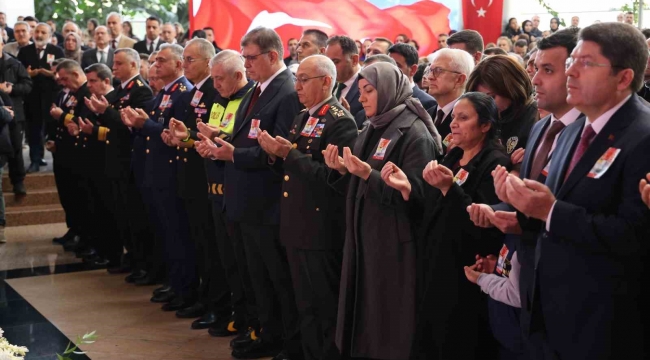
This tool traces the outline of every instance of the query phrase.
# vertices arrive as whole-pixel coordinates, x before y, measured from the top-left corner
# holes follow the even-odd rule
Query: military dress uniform
[[[142,188],[149,192],[149,198],[152,204],[154,227],[158,235],[163,240],[164,258],[167,266],[170,284],[176,296],[181,297],[189,302],[196,297],[196,287],[199,285],[195,267],[182,265],[186,263],[195,263],[195,254],[194,247],[189,245],[189,229],[186,211],[181,200],[177,195],[177,183],[176,148],[167,146],[161,139],[161,135],[164,129],[168,128],[171,117],[182,118],[185,109],[182,105],[181,98],[184,93],[193,89],[192,83],[182,76],[165,87],[158,96],[149,117],[145,122],[139,133],[144,139],[144,176]]]
[[[280,240],[286,249],[300,320],[300,329],[304,355],[307,360],[329,359],[336,357],[337,351],[334,341],[342,260],[342,250],[345,237],[345,195],[326,184],[330,170],[324,162],[322,152],[330,144],[338,146],[341,152],[344,147],[352,147],[358,135],[358,129],[354,118],[334,97],[330,98],[308,110],[306,109],[295,117],[288,140],[293,143],[293,148],[284,160],[278,159],[272,167],[284,171],[282,184]]]

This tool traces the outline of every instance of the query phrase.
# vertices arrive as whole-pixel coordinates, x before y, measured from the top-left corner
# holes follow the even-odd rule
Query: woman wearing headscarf
[[[491,334],[487,318],[487,299],[465,277],[464,266],[475,262],[475,256],[497,253],[503,241],[503,234],[495,228],[488,229],[476,227],[470,219],[466,208],[473,203],[485,203],[490,204],[498,202],[491,173],[498,165],[509,167],[511,161],[498,141],[497,132],[498,111],[494,99],[482,93],[472,92],[461,96],[454,106],[451,128],[454,146],[440,163],[432,161],[423,169],[422,176],[426,182],[424,215],[417,241],[417,321],[413,346],[412,359],[433,360],[462,359],[495,359],[497,345]],[[399,167],[389,162],[381,173],[387,184],[403,194],[408,194],[409,180]]]
[[[497,55],[485,59],[476,66],[469,77],[466,88],[468,92],[476,91],[484,93],[494,98],[499,112],[500,118],[498,125],[500,133],[499,137],[508,154],[519,148],[526,148],[529,132],[533,125],[539,118],[537,104],[533,96],[533,88],[530,78],[519,62],[507,56]]]
[[[505,36],[512,40],[513,42],[517,40],[518,34],[519,36],[522,32],[522,31],[516,18],[509,18],[508,23],[504,29],[502,36]]]
[[[415,248],[414,235],[418,225],[413,215],[421,212],[424,184],[420,174],[427,162],[438,157],[442,152],[441,141],[431,118],[417,99],[412,97],[412,88],[407,77],[396,67],[388,63],[375,63],[363,69],[359,75],[360,101],[370,122],[360,133],[353,149],[344,148],[342,158],[336,146],[329,145],[325,152],[325,162],[331,168],[329,184],[343,190],[347,189],[346,229],[336,337],[336,343],[344,358],[383,359],[409,359],[415,321]],[[400,166],[411,185],[407,202],[401,193],[386,185],[381,176],[381,170],[388,161]]]
[[[523,33],[529,36],[529,42],[533,41],[534,39],[533,34],[532,36],[531,32],[533,28],[533,25],[532,21],[528,20],[525,20],[522,24],[521,29]]]
[[[551,34],[554,33],[559,30],[560,22],[559,18],[555,17],[550,20],[550,30]]]
[[[81,64],[81,59],[83,52],[81,49],[81,40],[80,36],[75,33],[68,33],[64,39],[64,57],[75,61]]]

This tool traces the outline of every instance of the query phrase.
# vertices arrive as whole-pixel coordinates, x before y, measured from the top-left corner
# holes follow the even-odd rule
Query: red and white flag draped
[[[462,0],[463,18],[464,28],[478,31],[482,36],[486,44],[490,42],[495,42],[502,32],[503,0]]]
[[[290,38],[299,38],[302,31],[309,28],[319,29],[330,35],[347,35],[355,39],[361,39],[369,37],[385,37],[392,40],[398,34],[403,33],[418,41],[421,55],[427,55],[438,48],[437,39],[438,34],[449,32],[449,9],[442,4],[429,0],[418,1],[409,5],[400,5],[381,9],[369,1],[359,0],[189,0],[191,29],[199,29],[209,26],[215,30],[215,40],[221,48],[240,49],[239,41],[246,32],[255,27],[262,26],[274,28],[285,42]],[[501,26],[501,10],[503,0],[463,0],[465,28],[473,28],[482,32],[493,27],[497,33]],[[483,6],[484,15],[473,18],[466,13],[479,11],[479,2],[486,2]],[[197,7],[197,11],[192,10]]]

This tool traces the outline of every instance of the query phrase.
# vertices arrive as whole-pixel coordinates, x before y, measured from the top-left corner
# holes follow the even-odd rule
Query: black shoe
[[[134,283],[139,279],[143,278],[148,274],[143,270],[136,270],[129,275],[125,277],[125,282],[130,283]]]
[[[253,328],[249,328],[246,332],[239,335],[234,339],[230,343],[231,348],[236,349],[240,349],[245,348],[251,345],[257,338],[256,332]]]
[[[196,330],[197,329],[206,329],[210,328],[215,325],[217,321],[217,317],[215,313],[212,311],[208,311],[200,318],[196,320],[191,324],[191,328]]]
[[[159,284],[161,283],[161,280],[155,278],[148,274],[147,275],[141,278],[137,279],[136,278],[135,285],[140,286],[147,286]]]
[[[13,191],[16,197],[18,197],[27,195],[26,189],[24,183],[22,182],[13,185]]]
[[[279,353],[279,354],[272,358],[272,360],[290,360],[290,358],[284,350]]]
[[[110,261],[106,259],[98,258],[98,259],[92,262],[93,267],[97,267],[104,268],[110,265]]]
[[[40,165],[37,163],[31,163],[29,167],[26,169],[26,173],[32,173],[39,172],[40,170]]]
[[[236,335],[238,331],[234,326],[235,322],[231,321],[227,324],[215,324],[209,328],[208,332],[211,336],[218,337],[227,337]],[[237,339],[233,339],[233,341],[235,340]],[[231,344],[232,347],[232,341]]]
[[[41,159],[39,163],[40,166],[47,166],[48,164],[47,162],[42,159]]]
[[[176,312],[176,317],[181,318],[197,318],[202,316],[206,313],[206,309],[204,305],[199,302],[196,302],[196,303],[189,307],[181,309]]]
[[[73,236],[73,237],[67,240],[63,245],[65,251],[77,251],[78,248],[79,250],[80,242],[80,237],[78,236]]]
[[[151,302],[156,303],[167,303],[172,301],[175,297],[174,291],[170,291],[159,295],[154,295],[150,300]]]
[[[76,257],[79,258],[85,258],[83,259],[91,258],[97,255],[97,253],[95,249],[89,248],[90,249],[83,250],[76,252]]]
[[[117,265],[106,268],[109,274],[120,274],[128,273],[132,272],[130,266],[127,266],[123,264],[117,264]]]
[[[153,292],[153,294],[154,296],[171,291],[171,286],[169,285],[164,284],[162,287],[156,288]]]
[[[192,306],[193,302],[189,302],[185,300],[181,297],[176,297],[171,301],[163,305],[161,308],[164,311],[176,311],[187,308],[191,306]]]
[[[259,338],[254,341],[248,346],[244,348],[237,348],[233,350],[231,356],[237,359],[256,359],[266,357],[272,357],[278,355],[282,350],[282,343],[272,343],[261,341],[263,340]]]

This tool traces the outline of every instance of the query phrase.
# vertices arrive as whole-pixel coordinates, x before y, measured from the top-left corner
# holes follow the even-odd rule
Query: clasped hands
[[[234,162],[234,151],[235,147],[233,145],[217,136],[220,132],[219,128],[211,125],[200,122],[197,125],[199,141],[196,141],[194,145],[197,152],[202,157],[214,160],[218,160]]]
[[[371,165],[359,159],[357,156],[353,155],[349,147],[343,147],[343,157],[339,156],[339,150],[337,145],[330,144],[321,152],[324,156],[325,164],[330,168],[337,171],[342,175],[349,173],[367,181],[372,171]]]
[[[102,95],[100,99],[94,94],[89,98],[84,98],[85,103],[88,108],[89,109],[93,112],[97,114],[103,114],[105,111],[109,106],[108,100]]]

